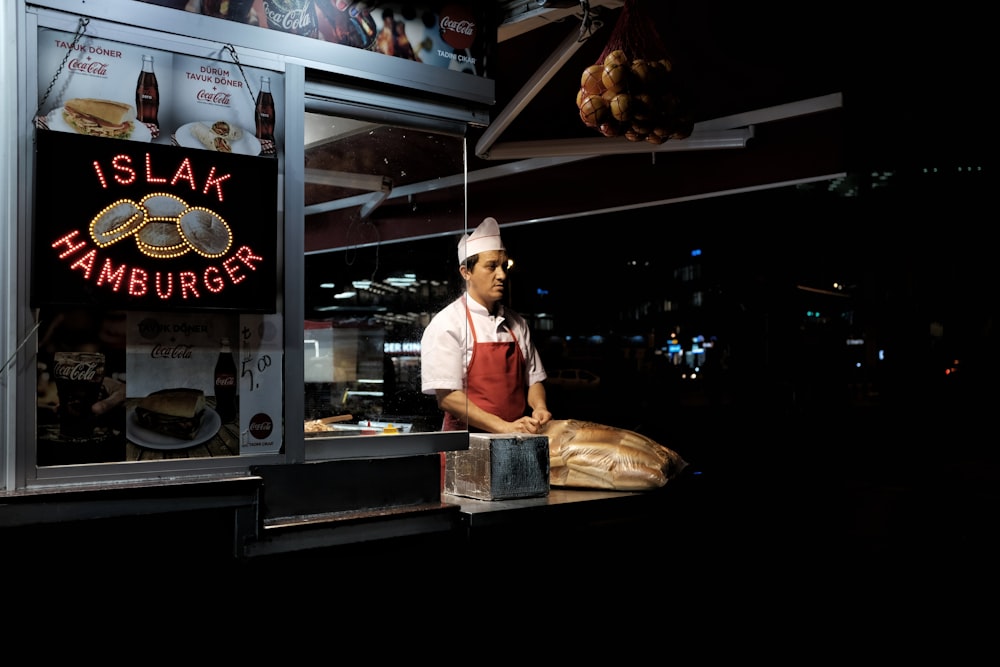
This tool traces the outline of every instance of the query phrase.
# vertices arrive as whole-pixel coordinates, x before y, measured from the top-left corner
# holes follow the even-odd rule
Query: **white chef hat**
[[[472,256],[484,251],[495,250],[505,250],[500,235],[499,225],[496,219],[492,217],[486,217],[475,230],[461,239],[458,245],[458,254],[459,264],[464,264],[468,257]]]

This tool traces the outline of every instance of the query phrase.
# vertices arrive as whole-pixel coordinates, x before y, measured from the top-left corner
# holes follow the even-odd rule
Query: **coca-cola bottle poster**
[[[374,50],[383,54],[415,61],[438,67],[480,76],[486,76],[486,29],[488,22],[482,12],[476,11],[473,6],[455,2],[439,4],[426,3],[421,9],[414,3],[397,3],[387,2],[378,4],[371,12],[378,26]]]
[[[85,36],[74,46],[72,33],[46,29],[39,32],[38,76],[39,106],[37,125],[43,129],[95,136],[156,143],[251,156],[274,156],[284,136],[274,110],[265,140],[258,139],[256,120],[258,99],[264,77],[270,81],[270,99],[276,109],[282,108],[283,79],[280,73],[237,65],[232,61],[198,58],[138,45]]]
[[[192,313],[188,314],[129,312],[127,365],[130,378],[127,391],[126,444],[127,460],[154,460],[162,458],[224,456],[279,451],[282,443],[281,423],[282,397],[280,316]],[[233,401],[231,410],[222,409],[221,401]]]
[[[169,73],[173,66],[171,53],[85,35],[74,47],[72,33],[47,29],[39,30],[37,81],[39,96],[38,125],[45,129],[95,136],[146,142],[170,143],[170,129],[177,124],[170,102],[172,96]]]
[[[281,426],[283,353],[280,315],[189,314],[71,308],[40,310],[37,362],[37,462],[39,466],[226,456],[280,452],[284,440]]]
[[[173,73],[174,105],[178,116],[185,121],[174,130],[174,141],[181,146],[250,155],[273,156],[283,141],[283,119],[277,118],[277,110],[283,109],[283,75],[277,72],[236,65],[232,62],[177,55]],[[268,125],[262,130],[257,123],[258,103],[262,98],[262,87],[266,88],[268,107],[267,111]]]
[[[352,0],[233,0],[138,0],[304,37],[373,51],[442,68],[488,77],[487,58],[496,41],[494,4],[477,0],[456,0],[413,2],[392,2]]]
[[[43,308],[39,310],[36,368],[37,465],[43,466],[122,461],[125,457],[126,329],[126,315],[123,311],[88,308]]]

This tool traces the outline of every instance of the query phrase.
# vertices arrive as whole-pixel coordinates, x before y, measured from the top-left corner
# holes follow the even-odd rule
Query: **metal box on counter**
[[[549,493],[550,470],[548,436],[508,434],[486,434],[470,433],[469,450],[448,451],[446,455],[444,489],[445,493],[483,500],[497,500],[545,496]]]

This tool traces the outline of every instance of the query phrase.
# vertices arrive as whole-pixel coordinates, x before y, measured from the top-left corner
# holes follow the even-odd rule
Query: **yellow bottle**
[[[383,434],[398,434],[399,432],[397,428],[390,422],[383,430]]]

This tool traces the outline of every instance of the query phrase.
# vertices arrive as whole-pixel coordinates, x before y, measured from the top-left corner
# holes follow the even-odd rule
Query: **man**
[[[496,220],[489,216],[470,234],[462,238],[458,246],[459,271],[466,283],[465,293],[443,309],[431,320],[422,337],[422,392],[436,396],[438,405],[445,413],[442,430],[465,430],[493,433],[537,433],[553,418],[546,405],[545,371],[524,318],[502,304],[509,265]]]

